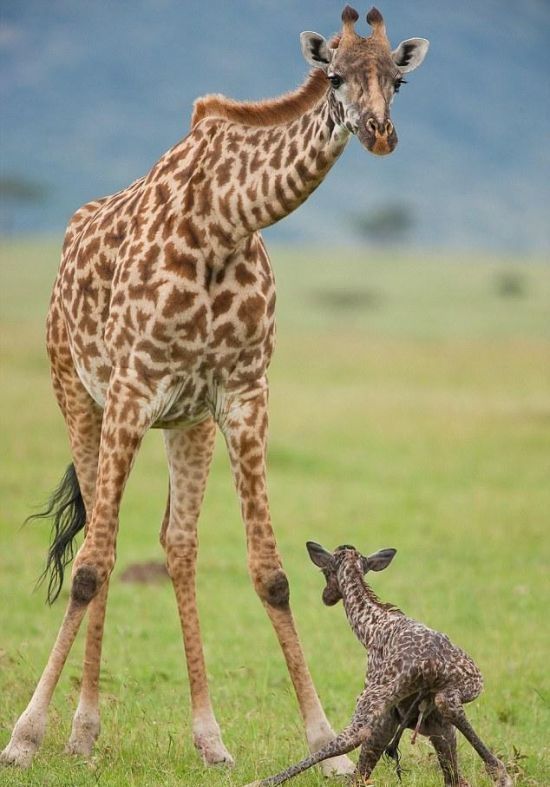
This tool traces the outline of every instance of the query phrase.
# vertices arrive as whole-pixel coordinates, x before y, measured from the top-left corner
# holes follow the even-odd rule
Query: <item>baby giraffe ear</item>
[[[305,31],[300,34],[301,47],[304,58],[309,65],[315,68],[319,68],[326,71],[332,58],[332,52],[323,36],[317,33],[309,31]]]
[[[315,542],[307,541],[306,545],[310,558],[315,565],[323,569],[327,567],[332,559],[332,554],[326,550],[319,544]]]
[[[380,571],[386,568],[392,561],[396,553],[396,549],[389,548],[387,549],[383,549],[376,552],[363,559],[363,564],[365,572],[372,570],[373,571]]]
[[[392,58],[403,74],[409,72],[421,65],[427,53],[429,46],[429,40],[422,38],[411,38],[400,43],[396,49],[392,51]]]

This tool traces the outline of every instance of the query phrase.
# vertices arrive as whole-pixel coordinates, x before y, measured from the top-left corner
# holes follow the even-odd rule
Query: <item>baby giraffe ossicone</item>
[[[355,779],[358,784],[365,784],[384,751],[398,761],[397,748],[403,729],[409,728],[430,738],[443,773],[445,787],[469,787],[468,782],[459,774],[455,728],[460,731],[483,760],[489,776],[498,787],[512,787],[513,783],[503,764],[483,743],[468,721],[462,705],[477,698],[484,687],[481,673],[471,658],[442,634],[408,617],[394,605],[381,602],[363,578],[368,571],[381,571],[389,565],[396,553],[395,549],[384,549],[366,557],[349,545],[340,546],[332,554],[316,542],[307,542],[310,559],[323,571],[326,581],[322,596],[325,605],[333,605],[342,599],[348,620],[357,637],[368,651],[368,672],[364,688],[358,698],[354,714],[349,725],[322,749],[278,774],[256,782],[248,787],[271,787],[281,783],[327,758],[349,752],[361,746]]]

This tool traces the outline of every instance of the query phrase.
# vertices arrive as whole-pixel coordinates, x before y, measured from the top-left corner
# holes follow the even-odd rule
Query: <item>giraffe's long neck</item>
[[[344,606],[349,623],[360,642],[367,648],[370,646],[376,629],[382,625],[384,620],[391,612],[390,605],[384,605],[365,582],[360,568],[352,561],[344,560],[338,570],[338,581],[343,600]]]
[[[223,124],[217,133],[223,135],[223,148],[222,161],[214,173],[217,187],[213,207],[228,239],[239,240],[253,232],[279,221],[300,206],[319,185],[342,152],[350,136],[348,131],[335,123],[329,102],[326,98],[301,116],[285,124],[262,127],[247,126],[235,123]]]

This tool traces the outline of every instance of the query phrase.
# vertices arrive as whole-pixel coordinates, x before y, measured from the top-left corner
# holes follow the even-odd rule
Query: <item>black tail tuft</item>
[[[27,518],[26,522],[37,519],[53,519],[51,534],[51,544],[48,551],[46,566],[36,585],[40,585],[48,577],[47,601],[51,605],[58,597],[62,587],[65,567],[72,559],[74,555],[74,540],[77,534],[86,525],[86,512],[75,469],[74,464],[70,464],[58,486],[52,494],[44,511]]]
[[[402,777],[403,769],[401,765],[401,755],[399,749],[399,741],[394,739],[387,747],[384,752],[385,756],[393,760],[395,765],[396,772],[399,782],[402,782]]]

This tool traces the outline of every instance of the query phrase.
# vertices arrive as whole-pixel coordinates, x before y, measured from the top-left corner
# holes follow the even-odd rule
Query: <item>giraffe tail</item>
[[[57,599],[62,587],[65,567],[72,559],[74,555],[74,540],[77,534],[86,525],[86,512],[74,464],[70,464],[56,489],[52,493],[43,511],[28,517],[24,523],[37,519],[52,519],[51,542],[47,555],[46,566],[37,583],[37,587],[48,577],[47,600],[50,605]]]

